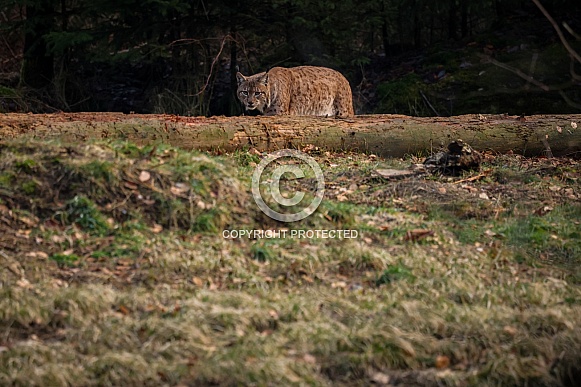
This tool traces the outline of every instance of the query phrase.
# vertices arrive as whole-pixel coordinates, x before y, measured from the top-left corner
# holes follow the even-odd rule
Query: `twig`
[[[532,0],[535,4],[549,21],[553,27],[556,31],[563,45],[572,57],[574,57],[581,64],[581,56],[573,49],[565,38],[559,26],[547,11],[538,0]]]
[[[420,92],[420,93],[422,97],[431,110],[437,115],[435,116],[440,116],[440,115],[435,109],[429,101],[421,89]]]
[[[230,35],[226,35],[223,39],[218,53],[214,58],[211,64],[210,70],[207,78],[206,82],[202,88],[198,93],[194,94],[194,96],[198,96],[202,94],[207,88],[209,85],[210,80],[212,76],[214,67],[219,58],[220,57],[223,50],[226,42],[230,40],[233,40],[231,36]]]
[[[536,65],[538,58],[539,55],[536,51],[531,58],[531,63],[529,69],[529,73],[531,77],[532,77],[535,71]],[[530,85],[530,83],[527,83],[525,86],[525,90],[528,90]]]
[[[534,78],[526,74],[519,69],[498,61],[486,55],[479,55],[486,59],[491,63],[499,67],[511,72],[515,74],[545,91],[550,91],[551,89],[550,87],[543,83],[534,79]]]
[[[454,182],[451,184],[458,184],[466,182],[469,182],[481,179],[481,178],[485,177],[490,174],[491,170],[486,170],[478,175],[463,179]]]
[[[216,63],[219,59],[223,51],[226,42],[231,41],[236,41],[228,33],[222,40],[219,51],[212,61],[209,73],[205,83],[198,93],[188,96],[192,96],[196,97],[202,94],[206,90],[209,85],[213,72],[214,67]],[[196,43],[201,44],[201,41],[196,39],[185,38],[183,39],[178,39],[171,42],[168,46],[173,46],[182,43],[189,43],[193,42]]]
[[[575,62],[572,57],[570,61],[570,72],[571,76],[574,81],[581,81],[581,76],[576,73],[575,68]]]
[[[488,56],[484,55],[479,55],[486,59],[491,63],[497,66],[513,73],[536,86],[545,91],[557,91],[559,94],[568,105],[573,107],[577,109],[581,109],[581,105],[573,101],[558,87],[552,86],[552,87],[545,84],[524,73],[518,69],[503,63],[495,60]]]
[[[563,26],[572,36],[576,38],[576,40],[581,41],[581,35],[579,35],[574,31],[572,29],[566,22],[563,22]]]

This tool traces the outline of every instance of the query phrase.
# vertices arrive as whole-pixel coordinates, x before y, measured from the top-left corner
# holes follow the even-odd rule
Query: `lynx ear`
[[[239,72],[237,72],[236,76],[238,85],[239,85],[246,80],[246,77]]]
[[[258,82],[263,84],[265,86],[269,85],[268,84],[268,72],[266,72],[263,76],[258,79]]]

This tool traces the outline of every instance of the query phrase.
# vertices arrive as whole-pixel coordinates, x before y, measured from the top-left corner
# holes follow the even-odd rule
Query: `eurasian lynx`
[[[256,109],[266,115],[308,115],[334,117],[346,117],[354,115],[351,87],[345,77],[337,71],[328,68],[309,66],[299,66],[301,67],[287,68],[275,67],[265,72],[246,77],[238,72],[237,76],[238,86],[237,95],[248,111]]]

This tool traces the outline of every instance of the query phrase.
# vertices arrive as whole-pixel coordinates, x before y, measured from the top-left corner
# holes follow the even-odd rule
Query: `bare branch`
[[[576,40],[581,41],[581,35],[579,35],[574,31],[573,30],[566,22],[563,22],[563,26],[572,36],[576,38]]]
[[[222,38],[219,51],[213,59],[210,68],[210,70],[205,83],[203,87],[196,94],[190,95],[196,97],[200,95],[208,88],[211,78],[213,74],[213,70],[215,65],[219,59],[223,51],[226,42],[231,41],[236,41],[228,34]],[[183,44],[196,43],[201,44],[200,40],[188,38],[186,39],[178,39],[170,43],[169,45],[172,46],[179,44]]]
[[[491,57],[483,55],[479,55],[491,63],[497,66],[515,74],[534,85],[545,91],[557,91],[562,98],[568,105],[577,109],[581,109],[581,105],[573,101],[561,90],[564,86],[549,86],[541,82],[526,74],[519,69],[508,65],[491,58]],[[566,85],[570,86],[570,82]]]
[[[555,21],[552,17],[542,5],[538,0],[532,0],[535,4],[549,21],[552,25],[556,31],[563,45],[572,57],[574,57],[581,64],[581,56],[573,49],[565,38],[563,32]]]
[[[491,56],[479,55],[498,67],[502,68],[515,74],[534,85],[540,88],[545,91],[550,91],[551,89],[549,86],[541,82],[526,74],[519,69],[508,65],[498,61],[490,57]]]
[[[570,73],[573,80],[578,82],[581,81],[581,75],[577,74],[575,70],[575,62],[572,57],[571,59],[570,66]]]
[[[223,39],[218,53],[214,58],[211,64],[209,73],[206,82],[199,92],[194,95],[194,96],[198,96],[202,94],[207,88],[209,84],[210,80],[212,76],[214,67],[216,63],[219,59],[224,48],[226,42],[234,39],[229,35],[226,35]]]

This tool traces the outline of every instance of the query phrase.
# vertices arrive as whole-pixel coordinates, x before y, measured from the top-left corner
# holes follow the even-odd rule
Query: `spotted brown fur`
[[[296,115],[338,117],[346,117],[354,115],[351,87],[345,77],[337,71],[325,67],[301,66],[292,68],[275,67],[268,71],[246,77],[240,73],[237,73],[238,86],[237,95],[247,110],[258,110],[266,115]]]

